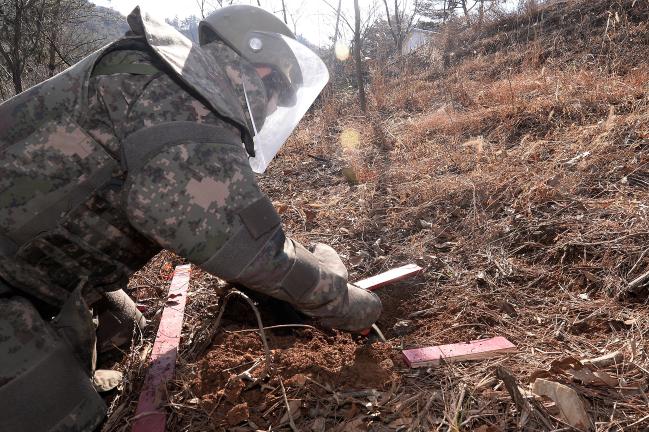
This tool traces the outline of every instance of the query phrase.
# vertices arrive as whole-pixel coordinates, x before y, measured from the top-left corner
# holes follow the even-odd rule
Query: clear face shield
[[[264,84],[266,92],[265,120],[255,122],[252,108],[255,104],[253,92],[246,89],[244,84],[244,91],[247,105],[253,119],[255,156],[248,159],[254,172],[262,174],[329,80],[329,75],[324,62],[311,50],[295,40],[276,33],[252,32],[248,36],[249,47],[253,50],[268,50],[265,54],[273,53],[272,63],[252,63]]]

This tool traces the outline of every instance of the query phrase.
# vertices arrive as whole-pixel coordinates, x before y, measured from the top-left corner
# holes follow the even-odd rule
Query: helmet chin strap
[[[251,157],[255,157],[256,152],[255,154],[254,142],[252,136],[246,131],[245,131],[243,136],[243,140],[246,151],[250,158]]]

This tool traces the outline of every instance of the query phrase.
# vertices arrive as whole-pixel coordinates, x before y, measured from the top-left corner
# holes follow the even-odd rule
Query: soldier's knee
[[[91,431],[102,421],[106,411],[105,405],[92,386],[90,378],[73,355],[70,348],[40,316],[36,310],[27,300],[17,297],[0,299],[0,430],[21,431]]]
[[[97,348],[100,353],[108,351],[114,348],[123,346],[129,343],[136,333],[140,332],[146,327],[146,320],[142,314],[138,309],[134,301],[122,290],[119,290],[105,293],[103,299],[93,306],[97,309],[99,324],[97,330]]]

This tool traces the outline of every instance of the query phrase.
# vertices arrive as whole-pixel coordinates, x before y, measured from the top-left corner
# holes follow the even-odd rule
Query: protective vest
[[[127,19],[134,35],[125,37],[99,50],[60,74],[20,94],[0,105],[0,275],[11,287],[59,309],[70,293],[83,281],[88,288],[83,291],[89,304],[96,300],[98,292],[123,288],[131,274],[142,266],[159,250],[158,246],[132,228],[123,209],[122,188],[128,169],[120,155],[111,154],[91,137],[83,127],[87,110],[89,80],[95,65],[104,54],[116,49],[148,49],[164,67],[164,72],[175,78],[191,93],[224,119],[238,126],[245,135],[248,125],[232,85],[219,65],[207,54],[170,26],[156,21],[136,8]]]

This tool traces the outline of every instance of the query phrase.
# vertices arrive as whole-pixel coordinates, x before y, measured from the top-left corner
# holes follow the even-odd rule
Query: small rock
[[[99,392],[106,392],[112,390],[118,386],[122,382],[123,374],[122,372],[113,370],[96,370],[93,376],[93,382],[95,389]]]
[[[286,385],[294,387],[303,387],[307,381],[307,377],[305,375],[301,374],[296,374],[290,378],[286,381]]]
[[[246,402],[239,404],[230,409],[226,415],[226,420],[229,426],[235,426],[249,419],[249,410],[248,405]]]
[[[409,320],[399,320],[393,327],[393,331],[394,331],[396,335],[401,336],[405,335],[413,330],[413,322]]]

